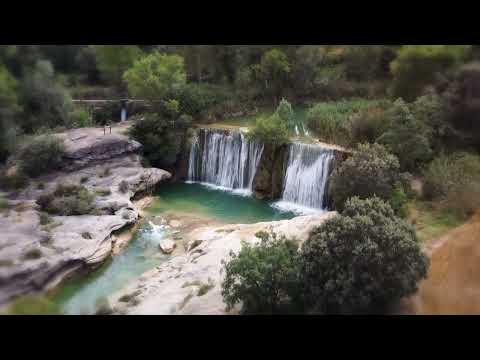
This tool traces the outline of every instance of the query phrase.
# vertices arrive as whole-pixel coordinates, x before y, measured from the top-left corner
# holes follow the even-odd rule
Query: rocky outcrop
[[[277,147],[269,144],[266,144],[256,172],[253,184],[253,191],[256,197],[260,199],[276,199],[281,197],[283,188],[283,182],[285,171],[285,166],[288,147],[286,146]]]
[[[64,140],[66,150],[64,166],[66,170],[73,171],[86,167],[92,164],[111,159],[116,157],[139,152],[142,148],[141,144],[121,134],[115,133],[109,133],[110,128],[105,135],[103,129],[87,128],[83,128],[56,135]]]
[[[298,217],[290,220],[243,225],[230,225],[218,227],[206,227],[194,230],[188,236],[189,244],[187,253],[176,257],[156,268],[146,273],[123,290],[111,297],[110,301],[116,314],[189,314],[216,315],[227,314],[225,305],[221,296],[222,268],[222,260],[228,260],[230,251],[237,252],[241,249],[241,242],[254,243],[260,240],[254,236],[258,231],[271,231],[302,243],[306,240],[313,229],[336,214],[332,212],[319,215]],[[230,313],[236,313],[238,308]],[[123,299],[130,299],[126,303]]]
[[[43,291],[56,285],[62,280],[73,273],[99,265],[111,255],[117,245],[115,232],[137,221],[141,210],[130,200],[137,194],[153,188],[155,185],[171,178],[170,173],[160,169],[142,167],[139,156],[133,152],[140,150],[140,145],[119,134],[103,136],[103,129],[82,129],[87,135],[73,146],[67,142],[68,153],[72,156],[74,167],[80,166],[82,170],[60,172],[36,179],[10,203],[9,209],[0,214],[0,306],[17,296],[29,292]],[[43,224],[40,224],[40,214],[34,201],[42,194],[52,192],[59,184],[81,184],[96,195],[95,206],[97,213],[84,216],[52,216],[43,218]],[[89,132],[93,132],[92,138],[88,138]],[[94,132],[102,132],[99,136]],[[76,137],[69,134],[70,139]]]

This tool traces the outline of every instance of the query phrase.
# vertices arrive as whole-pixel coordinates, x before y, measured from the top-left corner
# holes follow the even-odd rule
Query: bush
[[[441,129],[444,130],[442,134],[445,142],[453,148],[460,149],[464,149],[471,147],[480,150],[480,128],[478,120],[480,113],[480,62],[474,62],[465,65],[459,68],[455,75],[446,80],[446,87],[441,94],[442,105],[445,106],[443,120]]]
[[[31,133],[43,127],[49,128],[70,126],[70,113],[73,107],[70,95],[65,89],[56,82],[53,66],[50,62],[43,60],[38,60],[32,71],[29,71],[24,78],[21,85],[21,104],[24,110],[21,123],[25,132]]]
[[[342,163],[333,173],[330,180],[329,193],[334,205],[336,209],[342,210],[346,200],[352,197],[357,196],[362,199],[366,199],[376,195],[386,201],[390,201],[396,187],[399,183],[405,186],[404,181],[399,171],[400,167],[397,157],[391,154],[382,146],[378,144],[360,144],[353,155]]]
[[[84,109],[75,109],[70,115],[72,127],[79,128],[91,127],[94,125],[92,120],[90,117],[89,113]]]
[[[226,101],[228,97],[224,88],[207,84],[188,84],[179,91],[171,91],[169,96],[178,100],[179,102],[179,112],[195,117],[199,116],[201,113],[221,104]]]
[[[480,207],[480,156],[466,153],[457,153],[449,156],[442,155],[434,159],[425,170],[424,175],[424,179],[423,193],[426,199],[443,201],[444,205],[448,208],[464,215],[470,215]]]
[[[53,193],[40,195],[36,202],[40,207],[41,210],[51,214],[63,216],[83,215],[87,215],[92,213],[94,209],[94,203],[93,205],[94,196],[84,187],[80,185],[58,185],[56,189]]]
[[[368,108],[360,111],[359,113],[352,116],[351,120],[348,126],[350,143],[350,146],[355,146],[361,143],[368,143],[372,144],[376,142],[379,137],[385,132],[389,125],[389,120],[383,108]]]
[[[340,144],[347,144],[349,141],[349,136],[348,125],[351,118],[362,110],[374,107],[379,103],[365,100],[352,100],[350,101],[326,102],[317,104],[308,110],[306,117],[308,127],[324,141]]]
[[[389,128],[378,140],[379,143],[383,144],[394,154],[398,157],[402,169],[410,171],[415,171],[423,164],[430,160],[432,155],[432,151],[430,143],[430,128],[422,121],[420,121],[409,105],[402,100],[398,99],[387,113],[391,124]]]
[[[135,61],[132,67],[124,73],[123,78],[128,86],[129,93],[134,97],[152,100],[159,100],[165,98],[171,92],[179,91],[186,83],[186,75],[184,67],[184,62],[183,58],[177,55],[162,54],[158,52],[154,52]]]
[[[156,167],[161,167],[170,168],[175,164],[180,153],[183,140],[185,136],[186,128],[180,126],[180,124],[170,122],[164,119],[159,114],[149,114],[142,120],[135,122],[129,130],[129,136],[143,145],[144,154],[152,165]]]
[[[275,114],[271,116],[261,116],[256,119],[256,123],[253,129],[248,133],[249,137],[257,141],[267,144],[272,144],[278,146],[285,144],[289,142],[289,135],[287,127],[278,114]]]
[[[306,304],[311,310],[324,314],[345,314],[381,311],[384,306],[399,300],[403,297],[413,294],[417,289],[417,283],[427,275],[429,260],[421,251],[421,246],[412,227],[402,220],[394,216],[392,208],[379,198],[363,200],[353,198],[346,202],[343,213],[329,220],[311,234],[310,238],[304,243],[301,253],[301,274],[305,287]]]
[[[7,315],[61,315],[61,311],[57,305],[53,303],[45,297],[41,296],[36,296],[28,295],[17,299],[10,305],[7,311]]]
[[[275,235],[262,232],[257,235],[262,241],[254,247],[244,242],[238,256],[231,252],[231,259],[228,263],[224,263],[225,278],[222,284],[222,296],[229,309],[233,308],[237,303],[242,303],[242,314],[274,314],[280,312],[297,301],[299,285],[298,272],[298,258],[297,245],[283,238],[278,240]]]
[[[283,99],[282,99],[275,112],[275,114],[279,116],[278,117],[285,125],[287,127],[288,131],[293,132],[295,128],[295,115],[291,105],[287,100]]]
[[[472,46],[466,45],[405,45],[399,50],[397,59],[391,63],[391,70],[394,78],[393,79],[391,91],[394,98],[403,98],[403,100],[410,102],[414,100],[420,95],[427,85],[434,83],[436,75],[440,72],[443,72],[456,65],[464,59],[465,59]]]
[[[50,135],[38,136],[30,142],[24,145],[20,150],[18,157],[19,158],[21,167],[26,174],[33,177],[38,176],[53,171],[58,170],[62,167],[65,148],[62,141]]]
[[[2,211],[8,208],[8,202],[0,193],[0,211]]]

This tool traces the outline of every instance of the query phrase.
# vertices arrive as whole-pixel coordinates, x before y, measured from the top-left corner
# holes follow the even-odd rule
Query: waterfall
[[[300,212],[305,212],[323,210],[326,208],[326,197],[328,180],[330,173],[330,168],[334,155],[334,151],[315,145],[311,145],[296,143],[289,145],[289,151],[287,163],[287,168],[284,180],[284,188],[281,202],[276,203],[276,206],[288,210],[297,210]]]
[[[188,172],[188,182],[197,182],[215,186],[219,188],[245,190],[244,192],[249,192],[251,191],[254,178],[259,161],[263,152],[263,145],[247,139],[242,132],[228,132],[220,130],[210,129],[200,129],[199,136],[194,142],[190,150]]]

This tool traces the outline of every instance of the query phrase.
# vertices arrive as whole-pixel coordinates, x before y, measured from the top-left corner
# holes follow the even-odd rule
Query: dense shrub
[[[18,157],[21,167],[27,175],[32,177],[44,174],[52,171],[59,170],[62,166],[65,149],[63,142],[59,139],[50,135],[44,135],[35,138],[31,141],[23,145],[19,152]]]
[[[257,118],[254,128],[248,133],[249,137],[257,141],[267,144],[272,144],[277,146],[282,145],[288,143],[289,139],[289,133],[285,123],[283,122],[278,114],[274,114],[271,116],[261,116]]]
[[[379,198],[363,199],[353,198],[346,202],[343,213],[327,221],[322,226],[315,230],[302,247],[301,256],[301,277],[304,283],[306,302],[313,312],[325,314],[344,314],[383,311],[383,307],[415,292],[419,281],[427,276],[428,258],[422,253],[420,244],[412,227],[395,216],[391,207]]]
[[[427,85],[434,83],[436,75],[440,72],[443,72],[456,65],[465,58],[470,50],[470,46],[460,45],[405,45],[398,51],[398,57],[391,63],[391,70],[394,78],[393,79],[391,92],[394,98],[401,98],[409,102],[414,100],[420,95]]]
[[[242,303],[242,314],[275,314],[287,309],[292,309],[292,305],[298,301],[299,290],[298,267],[298,256],[297,247],[294,243],[283,238],[277,239],[276,235],[263,232],[256,234],[262,241],[254,247],[244,242],[238,254],[231,252],[231,259],[228,263],[224,263],[225,278],[222,284],[222,294],[225,302],[230,309],[238,303]]]
[[[385,76],[384,61],[384,57],[392,59],[394,56],[391,49],[386,46],[378,45],[356,45],[354,46],[348,46],[345,51],[344,60],[346,73],[349,78],[354,80],[367,81],[376,78]]]
[[[196,117],[212,108],[221,104],[226,101],[228,97],[226,93],[225,88],[208,84],[189,84],[177,91],[171,90],[168,96],[179,101],[179,109],[180,113],[187,114],[191,116]]]
[[[324,141],[340,144],[347,144],[349,141],[349,130],[348,128],[350,119],[361,111],[370,108],[377,106],[379,102],[375,102],[364,100],[352,100],[350,101],[328,102],[317,104],[308,110],[306,118],[308,127]]]
[[[279,116],[278,117],[285,125],[290,132],[294,131],[295,125],[295,115],[291,105],[287,100],[283,99],[282,99],[279,104],[275,112],[275,114]]]
[[[480,149],[480,127],[478,119],[480,115],[480,62],[473,62],[460,67],[455,75],[447,80],[446,88],[441,93],[442,105],[446,107],[444,110],[446,121],[441,122],[448,132],[443,137],[443,141],[451,147],[459,149],[471,147],[476,149]]]
[[[159,100],[164,99],[169,92],[180,90],[186,83],[186,75],[184,67],[184,62],[183,58],[177,55],[162,54],[157,51],[135,61],[130,69],[126,71],[123,77],[128,86],[129,93],[134,97],[151,100]]]
[[[347,199],[356,196],[362,199],[366,199],[373,196],[377,196],[386,201],[390,201],[397,186],[405,186],[403,177],[400,173],[400,167],[397,157],[391,154],[382,146],[378,144],[360,144],[353,155],[342,163],[332,174],[330,181],[329,192],[335,208],[341,210]]]
[[[70,113],[73,108],[71,97],[65,89],[56,81],[54,69],[49,61],[39,60],[31,71],[27,72],[21,84],[21,102],[24,112],[21,123],[23,129],[29,133],[33,132],[43,127],[52,128],[66,126],[70,126]]]
[[[121,103],[114,101],[116,102],[109,102],[104,104],[100,107],[95,109],[93,113],[93,119],[95,124],[103,125],[118,121],[120,120],[121,114]]]
[[[262,57],[260,63],[254,66],[255,77],[262,85],[266,94],[272,97],[276,102],[280,100],[285,87],[288,85],[289,75],[291,71],[291,65],[287,55],[282,51],[278,49],[272,49],[272,50],[265,52]]]
[[[41,211],[51,214],[63,216],[86,215],[92,213],[94,209],[94,195],[89,192],[88,189],[80,185],[58,185],[54,193],[44,194],[39,197],[36,202],[40,207]]]
[[[386,113],[386,110],[380,107],[373,107],[375,108],[362,109],[359,113],[354,115],[348,125],[350,146],[353,147],[360,143],[375,143],[380,136],[386,131],[389,125],[389,119]]]
[[[89,45],[95,50],[96,63],[102,78],[108,81],[118,87],[122,85],[122,76],[133,64],[137,60],[142,56],[142,50],[136,45]]]
[[[8,208],[8,201],[3,197],[4,196],[0,194],[0,212]]]
[[[166,120],[159,115],[154,113],[146,115],[144,119],[135,122],[129,130],[129,136],[143,145],[144,154],[152,166],[171,168],[175,164],[180,153],[183,140],[185,136],[186,128],[184,127],[186,123],[173,122]]]
[[[89,113],[84,109],[75,109],[70,115],[71,120],[70,121],[73,127],[78,128],[92,127],[94,125]]]
[[[427,200],[439,200],[443,201],[445,206],[464,215],[470,215],[480,207],[480,156],[466,153],[457,153],[449,156],[443,155],[436,158],[429,164],[424,173],[424,180],[423,193]]]
[[[15,143],[17,132],[17,128],[15,125],[15,116],[19,110],[18,105],[17,92],[18,84],[16,80],[4,66],[0,62],[0,162],[3,162],[11,154],[15,147]]]
[[[409,105],[402,100],[398,99],[387,113],[390,123],[388,130],[378,139],[379,143],[383,144],[394,154],[398,157],[402,169],[410,171],[415,171],[421,165],[431,159],[432,155],[432,151],[430,143],[430,129],[424,122],[419,120]]]

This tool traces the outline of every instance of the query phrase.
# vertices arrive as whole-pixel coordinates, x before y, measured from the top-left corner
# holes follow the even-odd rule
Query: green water
[[[214,218],[222,221],[234,223],[252,223],[285,219],[289,219],[295,216],[289,212],[281,212],[271,207],[269,203],[252,197],[239,195],[226,191],[221,191],[199,184],[186,184],[178,183],[164,185],[157,194],[159,199],[150,207],[149,212],[153,214],[158,215],[166,211],[176,211],[202,215]]]
[[[145,223],[134,235],[132,240],[126,249],[120,254],[101,266],[101,267],[84,277],[72,279],[64,285],[53,295],[52,300],[61,307],[64,313],[69,315],[90,314],[94,313],[97,307],[99,301],[120,290],[131,280],[142,275],[144,273],[170,258],[159,251],[159,241],[171,231],[163,226],[150,225],[149,223]]]
[[[62,308],[64,313],[74,315],[95,313],[99,301],[120,290],[131,281],[137,278],[147,271],[159,265],[171,257],[161,253],[158,246],[161,239],[174,234],[173,230],[166,226],[150,224],[147,220],[136,232],[128,246],[118,255],[87,276],[70,280],[52,295],[52,300]],[[292,218],[295,214],[282,212],[274,209],[266,202],[249,197],[234,195],[229,192],[214,190],[199,184],[179,184],[164,184],[158,194],[158,198],[147,211],[152,215],[160,216],[166,211],[194,214],[210,217],[221,221],[235,223],[251,223]]]

